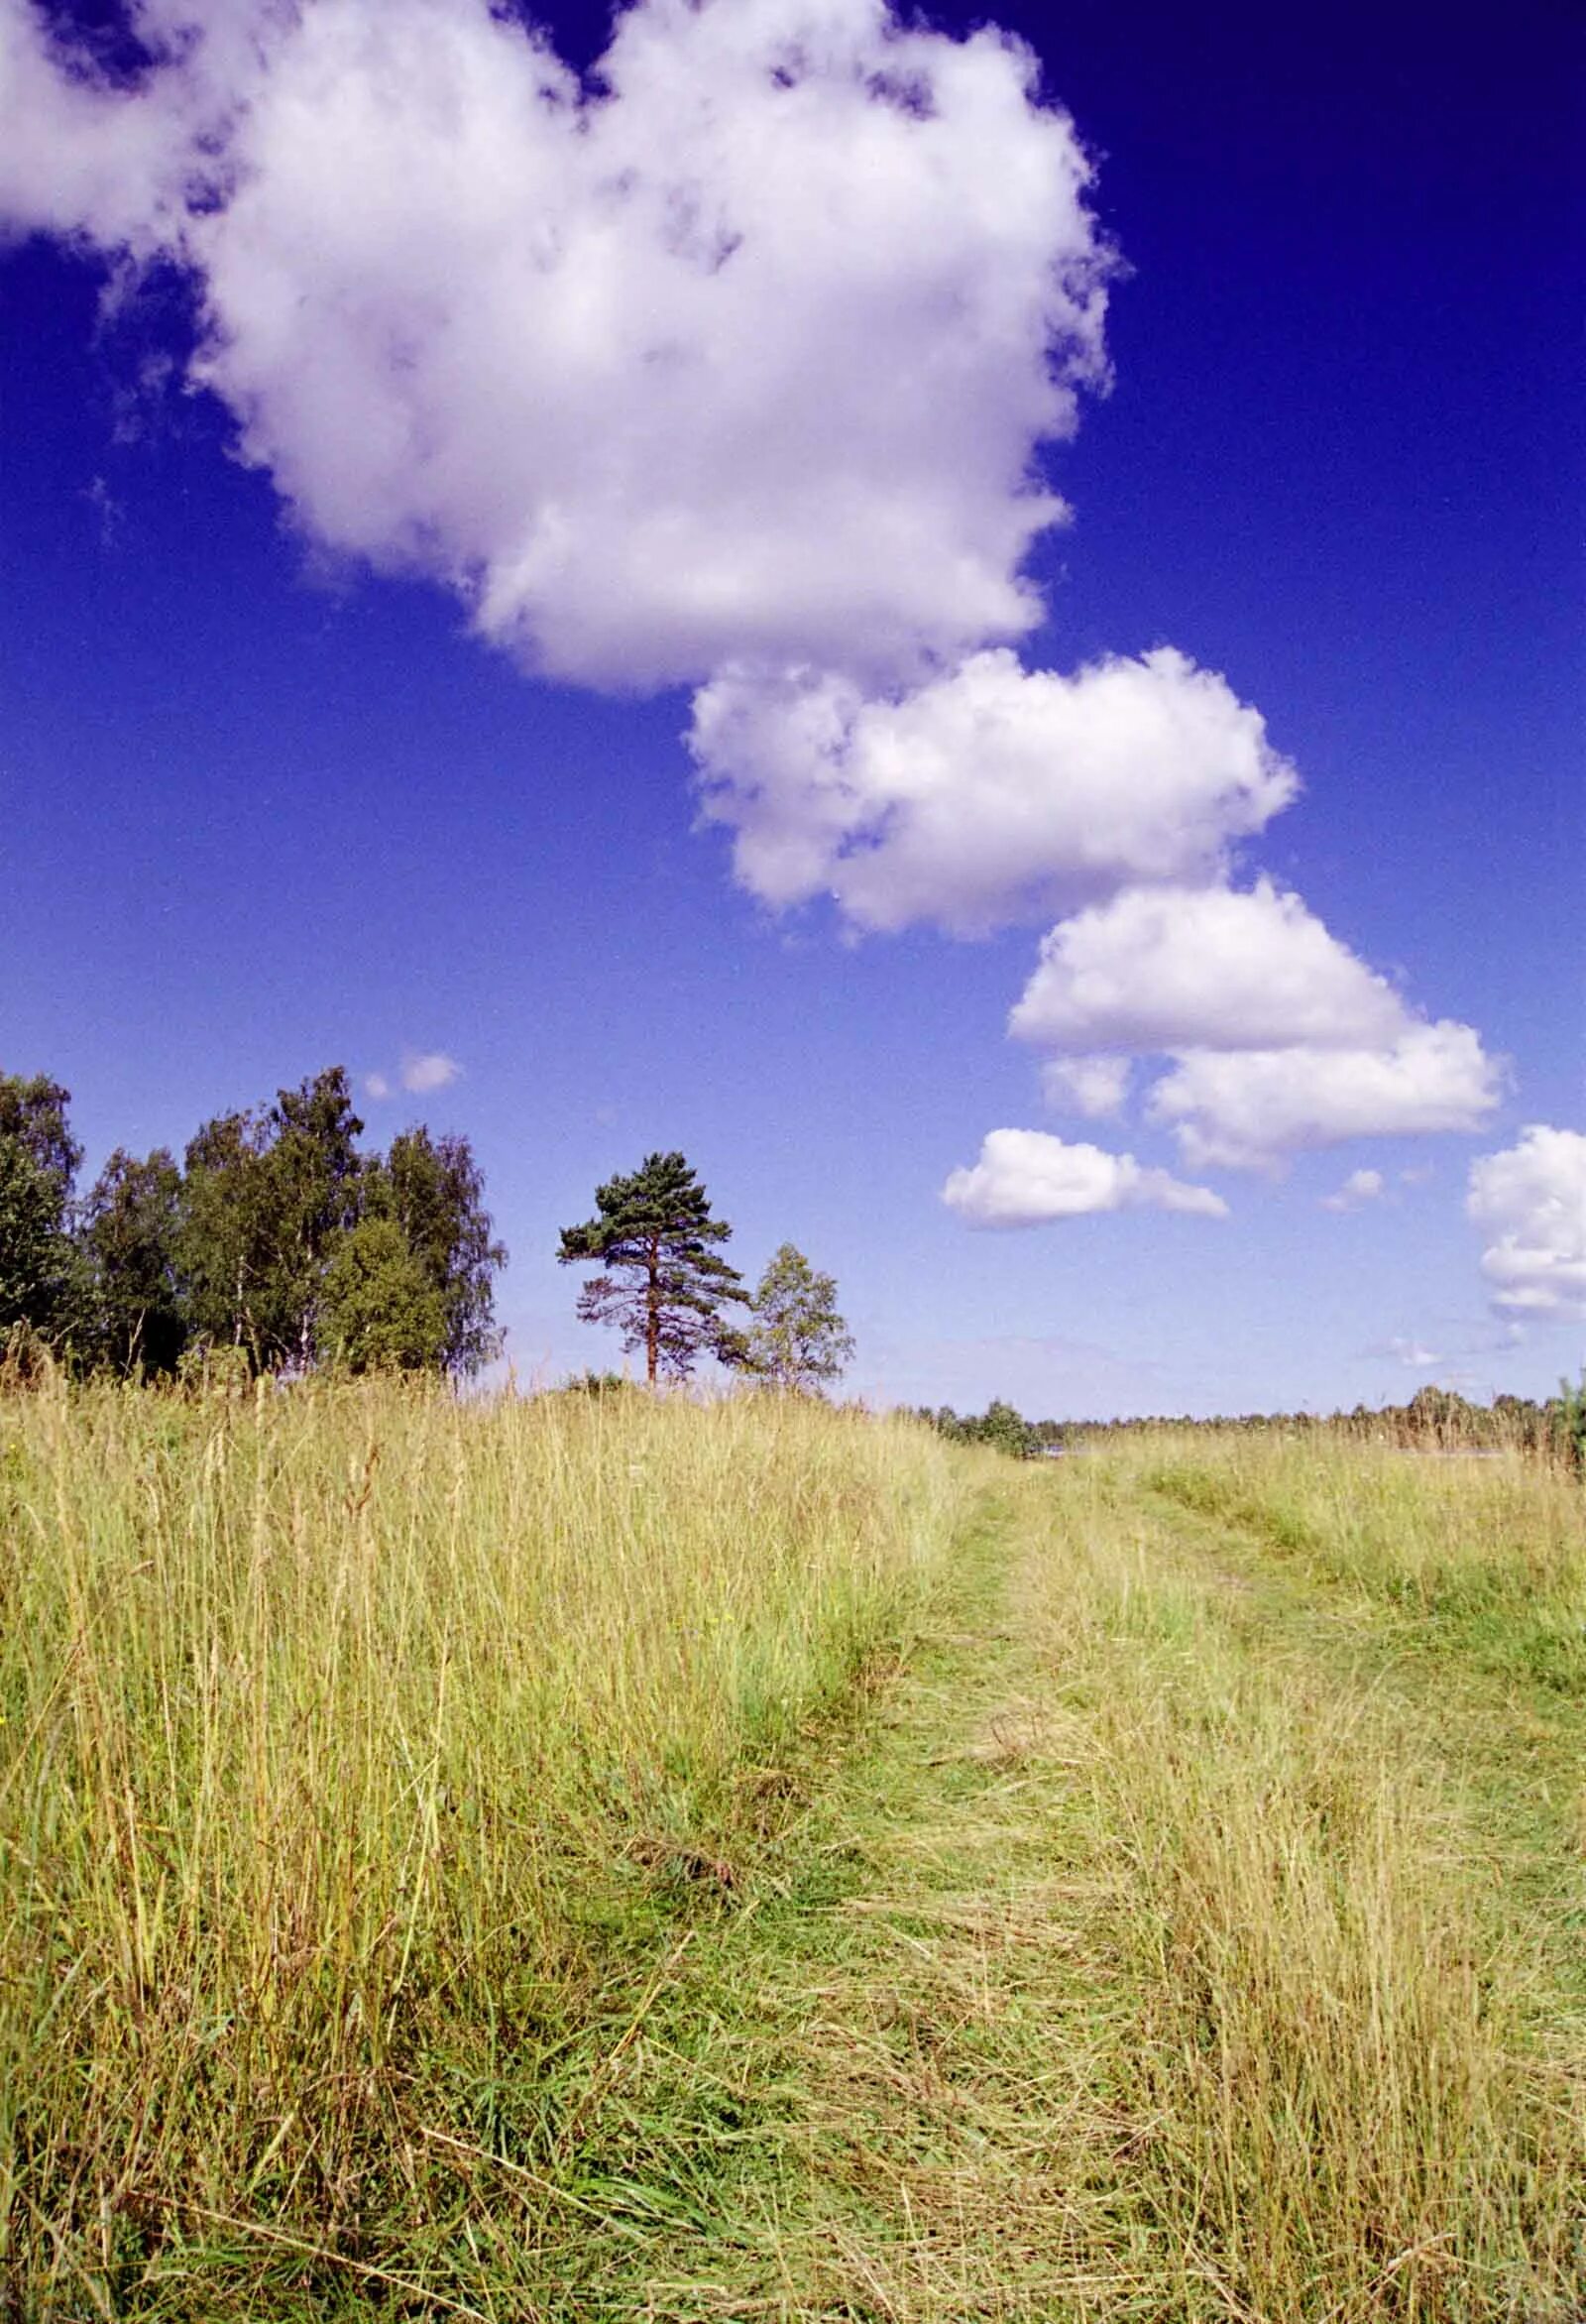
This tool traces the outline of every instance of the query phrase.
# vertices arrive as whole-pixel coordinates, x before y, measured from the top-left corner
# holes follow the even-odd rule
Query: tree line
[[[200,1125],[179,1161],[164,1146],[140,1157],[118,1146],[85,1196],[75,1188],[83,1151],[69,1129],[69,1092],[46,1077],[0,1076],[0,1342],[19,1328],[80,1369],[160,1378],[222,1348],[253,1373],[300,1370],[331,1362],[353,1371],[387,1368],[469,1375],[498,1352],[492,1284],[507,1255],[483,1207],[483,1179],[466,1137],[407,1129],[384,1152],[366,1152],[345,1070],[332,1067],[257,1108],[225,1112]]]
[[[960,1414],[951,1406],[913,1408],[912,1417],[935,1429],[951,1442],[988,1447],[1016,1458],[1040,1458],[1063,1452],[1067,1430],[1059,1421],[1027,1421],[1008,1400],[993,1397],[983,1414]]]
[[[950,1406],[917,1408],[913,1416],[955,1442],[985,1445],[1016,1457],[1039,1457],[1108,1436],[1173,1430],[1210,1435],[1259,1433],[1328,1437],[1348,1442],[1390,1444],[1409,1451],[1521,1451],[1553,1459],[1586,1474],[1586,1375],[1577,1387],[1561,1380],[1559,1394],[1543,1402],[1501,1393],[1488,1405],[1475,1404],[1454,1391],[1428,1383],[1403,1405],[1366,1406],[1329,1414],[1269,1412],[1213,1417],[1152,1415],[1101,1421],[1027,1420],[1006,1400],[993,1399],[982,1415],[960,1415]]]
[[[386,1152],[366,1152],[345,1070],[335,1066],[256,1108],[221,1113],[197,1129],[178,1160],[165,1147],[140,1157],[118,1147],[86,1195],[76,1191],[83,1151],[69,1128],[69,1092],[46,1077],[0,1076],[0,1353],[18,1331],[78,1369],[161,1379],[214,1360],[217,1350],[252,1374],[302,1373],[317,1367],[472,1375],[500,1352],[493,1285],[508,1256],[485,1208],[483,1178],[467,1138],[417,1127],[398,1134]],[[637,1170],[597,1187],[595,1216],[562,1231],[558,1259],[596,1270],[578,1295],[579,1319],[616,1328],[625,1354],[641,1356],[647,1385],[686,1378],[703,1357],[789,1391],[816,1393],[841,1376],[854,1345],[837,1306],[836,1284],[789,1242],[778,1247],[752,1293],[720,1250],[733,1233],[681,1152],[650,1153]]]

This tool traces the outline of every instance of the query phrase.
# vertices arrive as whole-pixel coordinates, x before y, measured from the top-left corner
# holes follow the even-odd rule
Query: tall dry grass
[[[1402,1600],[1459,1584],[1524,1631],[1528,1596],[1573,1588],[1583,1535],[1578,1495],[1538,1466],[1423,1463],[1332,1446],[1287,1448],[1253,1439],[1125,1447],[1065,1468],[1051,1553],[1032,1568],[1028,1622],[1052,1675],[1058,1734],[1076,1763],[1062,1819],[1100,1886],[1081,1951],[1106,2042],[1095,2064],[1115,2125],[1105,2157],[1087,2173],[1101,2201],[1090,2265],[1120,2313],[1366,2324],[1376,2319],[1574,2319],[1586,2298],[1586,2030],[1563,1942],[1586,1903],[1580,1857],[1584,1726],[1529,1729],[1523,1695],[1494,1690],[1445,1639],[1396,1685]],[[1303,1590],[1264,1598],[1261,1560],[1300,1556],[1378,1593],[1396,1621],[1342,1626]],[[1220,1555],[1215,1531],[1177,1541],[1142,1488],[1168,1483],[1174,1499],[1248,1528],[1257,1556]],[[1501,1774],[1508,1749],[1529,1782],[1554,1787],[1548,1822],[1535,1825]]]
[[[1130,1439],[1043,1471],[957,1451],[928,1432],[777,1402],[699,1408],[626,1395],[482,1403],[357,1383],[210,1401],[53,1385],[0,1402],[0,2308],[20,2319],[404,2319],[875,2315],[1152,2324],[1573,2324],[1586,2298],[1586,2038],[1568,1965],[1580,1915],[1579,1496],[1545,1469],[1298,1442]],[[886,1716],[850,1727],[867,1679],[932,1598]],[[964,1532],[994,1474],[1000,1521]]]
[[[920,1433],[776,1399],[698,1408],[631,1395],[460,1405],[441,1393],[360,1384],[195,1402],[130,1390],[53,1388],[0,1403],[0,2278],[46,2314],[125,2313],[154,2257],[217,2221],[261,2221],[381,2276],[383,2222],[469,2213],[466,2187],[437,2185],[434,2137],[477,2142],[496,2076],[576,2041],[581,2011],[629,1933],[624,1869],[654,1859],[729,1869],[748,1805],[744,1767],[787,1752],[901,1621],[951,1539],[963,1494],[950,1454]],[[546,2140],[584,2100],[547,2068]]]

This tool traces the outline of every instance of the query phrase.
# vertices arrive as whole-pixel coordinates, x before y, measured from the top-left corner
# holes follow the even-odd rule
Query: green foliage
[[[491,1281],[507,1257],[482,1207],[483,1181],[467,1139],[417,1128],[397,1136],[388,1157],[362,1155],[345,1071],[336,1067],[280,1096],[268,1112],[226,1114],[203,1126],[188,1148],[181,1250],[195,1329],[203,1337],[244,1347],[255,1370],[305,1367],[327,1352],[356,1369],[391,1367],[473,1372],[497,1352]]]
[[[837,1306],[837,1287],[833,1276],[818,1272],[794,1245],[784,1242],[771,1257],[749,1304],[752,1320],[744,1339],[746,1367],[787,1392],[813,1393],[840,1376],[852,1352],[854,1342]]]
[[[993,1399],[977,1423],[970,1423],[973,1439],[1012,1457],[1021,1458],[1033,1456],[1038,1448],[1031,1427],[1011,1404],[1004,1400]]]
[[[1034,1458],[1061,1445],[1061,1433],[1053,1422],[1030,1423],[1006,1400],[992,1399],[983,1415],[959,1415],[951,1406],[918,1408],[917,1417],[953,1442],[981,1445],[1015,1458]]]
[[[1586,1368],[1583,1368],[1578,1386],[1572,1386],[1567,1379],[1560,1379],[1558,1399],[1550,1409],[1554,1418],[1555,1432],[1569,1462],[1578,1473],[1586,1478]]]
[[[364,1126],[353,1110],[345,1070],[336,1066],[291,1091],[282,1090],[266,1120],[271,1140],[267,1156],[276,1259],[273,1293],[275,1343],[283,1360],[307,1364],[316,1346],[325,1273],[340,1237],[355,1225],[361,1214],[364,1167],[356,1142]]]
[[[440,1370],[445,1355],[448,1322],[445,1301],[396,1220],[369,1216],[342,1233],[326,1270],[318,1326],[318,1347],[342,1367],[355,1372]]]
[[[92,1359],[124,1373],[170,1374],[175,1370],[187,1338],[187,1314],[179,1264],[182,1176],[169,1152],[162,1147],[140,1161],[117,1147],[87,1199],[78,1231],[87,1284],[87,1351]]]
[[[83,1151],[70,1132],[65,1112],[70,1101],[69,1092],[41,1074],[28,1078],[0,1075],[0,1138],[17,1140],[37,1165],[59,1189],[63,1206],[68,1201]]]
[[[633,1392],[633,1384],[624,1374],[609,1369],[602,1371],[589,1366],[582,1373],[571,1375],[561,1383],[559,1392],[570,1396],[615,1397]]]
[[[21,1324],[48,1340],[66,1337],[78,1317],[80,1276],[70,1232],[72,1189],[82,1154],[67,1125],[68,1091],[40,1074],[31,1078],[0,1076],[0,1336]]]
[[[345,1070],[334,1067],[279,1097],[266,1111],[226,1113],[203,1125],[187,1146],[181,1264],[191,1286],[192,1322],[199,1336],[245,1347],[256,1371],[310,1364],[315,1352],[324,1274],[336,1239],[360,1215],[364,1164],[355,1144],[363,1125],[353,1111]]]
[[[1190,1433],[1206,1439],[1271,1437],[1282,1440],[1386,1446],[1409,1452],[1471,1454],[1517,1452],[1586,1472],[1586,1449],[1581,1422],[1586,1408],[1586,1377],[1578,1390],[1561,1381],[1559,1396],[1543,1402],[1507,1393],[1496,1395],[1490,1405],[1471,1402],[1457,1392],[1429,1383],[1403,1405],[1358,1403],[1349,1412],[1274,1412],[1212,1417],[1153,1415],[1065,1423],[1063,1433],[1098,1444],[1114,1436],[1157,1436],[1166,1430]],[[1040,1434],[1060,1434],[1058,1423],[1037,1423]]]
[[[80,1152],[66,1125],[67,1092],[45,1078],[0,1077],[0,1343],[16,1332],[82,1368],[209,1380],[220,1350],[251,1373],[308,1369],[330,1355],[354,1369],[390,1367],[471,1373],[497,1352],[492,1283],[507,1256],[482,1206],[483,1181],[467,1139],[416,1128],[400,1134],[386,1157],[364,1154],[346,1072],[337,1066],[279,1094],[269,1107],[225,1112],[204,1123],[187,1143],[182,1169],[164,1148],[140,1160],[118,1147],[80,1209],[71,1198]]]
[[[743,1342],[721,1313],[726,1305],[744,1301],[740,1275],[710,1247],[731,1238],[731,1225],[712,1217],[708,1195],[682,1154],[675,1151],[649,1154],[635,1173],[618,1176],[596,1190],[597,1217],[562,1231],[557,1258],[561,1264],[596,1264],[603,1270],[582,1289],[576,1309],[581,1321],[613,1325],[622,1331],[624,1352],[644,1351],[647,1384],[662,1376],[685,1378],[702,1353],[731,1364],[743,1361]]]
[[[268,1160],[268,1130],[253,1113],[233,1111],[205,1122],[186,1146],[179,1266],[187,1288],[191,1328],[199,1340],[245,1348],[258,1369],[268,1362],[271,1337],[270,1288],[276,1269]]]
[[[492,1220],[483,1208],[483,1178],[466,1137],[448,1134],[435,1139],[423,1125],[396,1137],[386,1163],[372,1165],[366,1189],[367,1206],[375,1216],[389,1215],[396,1222],[444,1311],[445,1326],[440,1361],[449,1373],[473,1373],[500,1352],[501,1336],[494,1327],[492,1277],[506,1263],[506,1247],[492,1236]]]

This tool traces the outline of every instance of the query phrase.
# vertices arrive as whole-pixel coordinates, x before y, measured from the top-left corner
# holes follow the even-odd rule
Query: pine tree
[[[603,1270],[580,1291],[577,1309],[581,1321],[616,1325],[622,1330],[624,1352],[644,1351],[647,1382],[653,1386],[659,1376],[685,1377],[701,1354],[710,1353],[727,1362],[742,1361],[742,1340],[721,1314],[724,1306],[744,1300],[740,1275],[711,1248],[731,1237],[731,1225],[712,1217],[708,1195],[682,1153],[650,1153],[636,1172],[616,1178],[596,1190],[597,1217],[562,1232],[558,1257],[560,1264],[596,1263]]]

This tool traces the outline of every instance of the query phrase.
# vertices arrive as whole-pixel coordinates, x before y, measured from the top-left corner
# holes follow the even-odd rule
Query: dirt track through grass
[[[1415,1650],[1357,1600],[1342,1613],[1251,1542],[1102,1469],[1018,1480],[961,1568],[958,1586],[754,1902],[698,1944],[651,2050],[633,2056],[629,2132],[670,2115],[696,2173],[690,2232],[647,2237],[626,2302],[595,2250],[585,2295],[632,2316],[915,2319],[1574,2319],[1584,2311],[1582,2041],[1573,1973],[1580,1899],[1578,1735],[1555,1700],[1527,1704],[1484,1674]],[[1542,1752],[1546,1807],[1516,1808]]]

